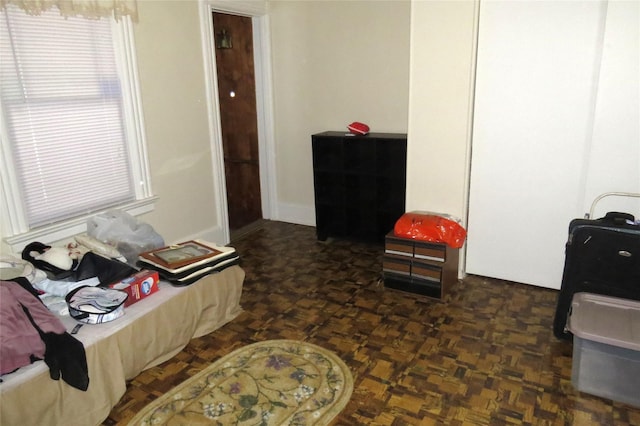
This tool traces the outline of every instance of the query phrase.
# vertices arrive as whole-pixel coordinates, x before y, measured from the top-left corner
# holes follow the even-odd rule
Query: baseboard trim
[[[315,214],[315,208],[301,205],[285,203],[278,203],[277,213],[278,211],[278,218],[273,218],[275,220],[302,225],[312,226],[316,227]]]

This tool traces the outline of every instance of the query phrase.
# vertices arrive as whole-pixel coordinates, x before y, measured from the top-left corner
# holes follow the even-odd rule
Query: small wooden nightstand
[[[457,280],[459,249],[452,248],[443,243],[427,242],[398,237],[391,231],[385,236],[385,252],[383,258],[383,274],[385,287],[423,295],[441,300],[448,294],[450,288]]]

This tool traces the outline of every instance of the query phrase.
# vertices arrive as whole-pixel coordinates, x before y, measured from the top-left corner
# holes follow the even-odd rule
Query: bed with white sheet
[[[50,378],[48,366],[41,360],[2,377],[0,385],[0,424],[4,426],[17,425],[99,425],[107,418],[112,408],[119,402],[126,389],[126,382],[145,370],[171,358],[183,349],[192,338],[208,334],[236,318],[241,312],[240,300],[245,273],[237,264],[215,274],[209,275],[186,287],[175,287],[166,282],[160,282],[158,291],[132,305],[125,308],[125,315],[111,322],[94,325],[84,324],[75,336],[85,347],[90,381],[88,390],[84,392],[69,385],[62,380],[54,380]],[[79,323],[67,315],[62,320],[69,332]]]

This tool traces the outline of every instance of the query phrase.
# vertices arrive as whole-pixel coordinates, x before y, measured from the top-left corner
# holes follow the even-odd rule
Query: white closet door
[[[471,172],[466,272],[551,288],[560,288],[568,226],[571,219],[583,216],[584,184],[589,145],[591,139],[606,3],[592,1],[552,2],[530,1],[482,1],[480,8],[478,55]]]

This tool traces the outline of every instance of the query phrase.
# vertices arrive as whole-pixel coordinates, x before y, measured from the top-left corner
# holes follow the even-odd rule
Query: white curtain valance
[[[28,14],[35,15],[39,15],[43,12],[55,6],[59,9],[61,16],[67,17],[74,16],[80,16],[92,19],[96,19],[113,16],[117,22],[124,16],[130,16],[132,21],[137,22],[138,20],[137,0],[0,0],[2,7],[5,8],[7,4],[14,4],[23,10]]]

